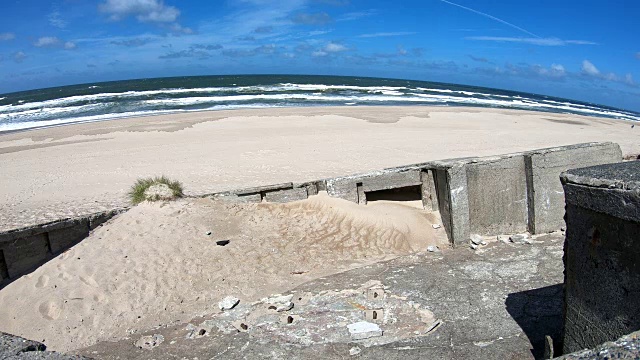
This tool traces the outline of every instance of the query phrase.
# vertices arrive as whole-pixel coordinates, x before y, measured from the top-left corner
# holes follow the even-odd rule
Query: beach
[[[4,134],[0,134],[0,209],[0,231],[128,205],[127,192],[137,178],[163,174],[182,182],[187,195],[197,195],[252,186],[289,182],[300,182],[440,159],[470,156],[486,156],[554,146],[596,141],[612,141],[620,144],[624,155],[640,153],[640,131],[628,121],[574,115],[488,108],[415,106],[411,107],[374,106],[370,107],[317,107],[252,109],[184,113],[77,124]]]

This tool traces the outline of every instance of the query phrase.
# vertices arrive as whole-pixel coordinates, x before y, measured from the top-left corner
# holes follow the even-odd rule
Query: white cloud
[[[315,50],[312,54],[312,56],[316,57],[320,57],[327,56],[328,54],[327,52],[320,50],[316,51]]]
[[[364,34],[360,35],[357,37],[364,38],[387,37],[398,36],[413,35],[417,33],[415,32],[378,32],[380,33],[376,33]]]
[[[332,43],[328,43],[323,49],[323,51],[329,53],[333,53],[342,52],[348,50],[348,48],[343,45],[331,42]]]
[[[60,39],[56,37],[40,37],[33,45],[37,47],[51,47],[56,46],[60,43]]]
[[[636,84],[634,80],[632,75],[629,73],[628,72],[625,76],[624,81],[627,84],[633,86],[637,85]]]
[[[640,52],[637,52],[635,55],[636,58],[640,60]]]
[[[13,33],[7,32],[5,33],[0,33],[0,41],[6,41],[15,39],[15,34]]]
[[[531,66],[532,70],[539,75],[552,78],[561,78],[566,76],[566,71],[563,65],[559,64],[553,64],[548,68],[539,65],[535,65]]]
[[[583,60],[582,65],[582,72],[588,75],[593,76],[600,76],[600,71],[596,68],[594,64],[587,60]]]
[[[50,25],[55,27],[58,28],[62,29],[66,28],[66,27],[68,23],[64,20],[61,17],[61,15],[59,11],[54,11],[48,15],[48,20]]]
[[[121,20],[129,16],[135,16],[139,21],[146,22],[153,22],[168,23],[175,22],[181,12],[175,6],[166,6],[162,0],[106,0],[106,2],[99,5],[99,11],[109,14],[111,19],[116,21]]]
[[[531,38],[509,37],[480,36],[479,36],[474,36],[470,37],[466,37],[465,39],[470,40],[483,41],[506,42],[523,43],[532,45],[547,46],[555,46],[578,45],[597,45],[597,43],[591,41],[581,40],[565,40],[557,38]]]
[[[13,58],[15,62],[20,63],[27,57],[25,53],[21,51],[19,51],[13,54]]]
[[[76,44],[70,41],[66,41],[68,42],[65,42],[64,47],[65,49],[69,50],[74,49],[76,48]]]

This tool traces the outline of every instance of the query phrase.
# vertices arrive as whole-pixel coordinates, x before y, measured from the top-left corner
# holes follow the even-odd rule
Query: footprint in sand
[[[35,285],[36,288],[41,288],[45,287],[48,283],[49,279],[49,276],[45,275],[41,275],[38,279],[37,283]]]
[[[59,318],[61,314],[63,309],[63,304],[52,301],[46,301],[41,303],[39,307],[39,311],[43,318],[49,320],[55,320]]]

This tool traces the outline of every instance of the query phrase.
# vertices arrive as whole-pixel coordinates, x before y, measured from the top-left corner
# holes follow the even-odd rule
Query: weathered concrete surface
[[[435,185],[435,179],[434,170],[421,170],[421,176],[422,186],[421,188],[422,192],[423,206],[425,210],[439,211],[439,207]]]
[[[53,230],[48,232],[49,249],[54,256],[78,243],[89,235],[90,227],[88,218],[83,218],[81,219],[77,219],[70,221],[70,226],[64,228]]]
[[[466,163],[460,163],[455,163],[448,167],[435,169],[435,184],[439,208],[443,223],[449,239],[453,246],[464,246],[468,244],[470,234],[469,213],[469,199],[467,181]]]
[[[307,188],[291,188],[293,189],[288,189],[270,192],[265,193],[265,199],[267,202],[284,203],[301,200],[307,199]]]
[[[366,177],[362,179],[362,186],[365,193],[375,191],[385,190],[413,186],[422,184],[420,172],[419,170],[407,170],[409,171],[389,172],[382,173],[376,176]]]
[[[486,158],[466,165],[467,173],[467,187],[469,210],[470,233],[485,235],[520,233],[527,231],[528,212],[527,203],[527,189],[524,158],[522,154],[516,154],[490,158]]]
[[[383,298],[410,304],[418,304],[443,322],[438,327],[422,337],[417,335],[382,345],[366,344],[385,338],[385,324],[379,323],[384,335],[375,338],[343,342],[324,341],[312,332],[282,334],[276,330],[255,333],[236,329],[227,334],[214,328],[201,334],[197,327],[184,324],[163,326],[141,334],[133,334],[128,338],[116,343],[101,343],[77,352],[100,359],[172,359],[177,358],[274,359],[344,359],[352,356],[368,359],[530,359],[543,354],[544,334],[559,338],[562,324],[562,235],[557,233],[538,238],[530,245],[504,244],[496,241],[474,252],[466,248],[414,255],[350,271],[311,282],[294,289],[295,294],[316,294],[321,300],[333,292],[357,288],[370,281],[378,281],[385,285]],[[133,345],[142,335],[161,334],[166,340],[153,350],[138,349]],[[326,311],[328,302],[317,301],[315,306]],[[190,322],[196,325],[208,321],[211,315]],[[309,340],[307,344],[299,344],[302,338]],[[293,324],[301,319],[293,318]],[[314,305],[312,300],[306,306]],[[402,325],[401,321],[393,326]]]
[[[566,195],[566,209],[567,235],[565,247],[565,312],[564,353],[590,348],[640,329],[640,222],[640,162],[633,162],[605,165],[567,171],[561,177]]]
[[[610,143],[588,143],[537,150],[525,153],[525,159],[529,208],[529,232],[538,234],[557,230],[564,227],[564,193],[559,178],[560,173],[570,169],[617,162],[622,161],[622,153],[618,144]]]
[[[36,341],[29,340],[16,336],[0,332],[0,359],[5,360],[42,359],[57,359],[62,360],[69,359],[87,359],[89,358],[75,355],[67,355],[59,353],[46,351],[46,346],[43,344]]]
[[[598,346],[593,349],[579,351],[556,358],[556,360],[597,360],[620,359],[631,359],[635,360],[640,359],[640,331],[621,337],[615,341],[607,342]]]
[[[290,181],[289,183],[276,184],[272,185],[261,186],[232,191],[235,195],[246,195],[258,193],[261,193],[286,189],[289,189],[293,187],[293,185]]]

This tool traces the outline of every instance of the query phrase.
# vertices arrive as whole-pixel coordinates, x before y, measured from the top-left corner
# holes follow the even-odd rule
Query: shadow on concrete
[[[536,359],[542,359],[544,355],[545,344],[545,335],[551,336],[554,343],[554,349],[557,351],[561,349],[560,342],[562,333],[563,319],[563,283],[554,285],[515,293],[508,294],[505,304],[508,312],[522,329],[529,339],[532,346],[531,352]]]

